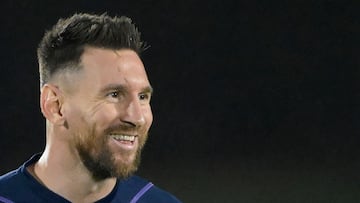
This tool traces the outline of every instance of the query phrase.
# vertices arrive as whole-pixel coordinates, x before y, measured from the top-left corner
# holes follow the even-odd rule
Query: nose
[[[128,99],[130,100],[124,108],[122,114],[121,121],[125,123],[134,127],[138,127],[144,125],[145,123],[145,118],[143,109],[138,98],[136,97],[137,98]]]

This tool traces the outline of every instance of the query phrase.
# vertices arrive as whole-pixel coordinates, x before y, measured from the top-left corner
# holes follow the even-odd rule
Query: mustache
[[[128,124],[115,124],[113,125],[112,125],[105,129],[105,134],[108,134],[112,132],[132,132],[136,131],[137,132],[139,130],[140,126],[136,126]]]

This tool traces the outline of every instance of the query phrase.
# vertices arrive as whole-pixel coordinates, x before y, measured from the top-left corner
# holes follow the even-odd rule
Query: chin
[[[134,163],[137,157],[136,152],[130,153],[126,153],[126,154],[124,153],[118,152],[114,155],[113,159],[114,157],[114,163],[119,166],[120,165],[130,165]]]
[[[121,178],[121,179],[126,178],[130,176],[135,172],[136,172],[140,163],[140,157],[136,155],[131,155],[133,156],[126,156],[128,157],[120,156],[115,158],[114,166],[116,167],[114,177]]]

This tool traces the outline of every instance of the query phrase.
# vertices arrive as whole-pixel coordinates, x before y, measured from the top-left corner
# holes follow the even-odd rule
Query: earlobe
[[[40,97],[40,105],[42,113],[47,120],[56,125],[63,125],[65,120],[63,115],[62,112],[62,96],[63,96],[60,91],[57,87],[50,84],[46,84],[42,87]]]

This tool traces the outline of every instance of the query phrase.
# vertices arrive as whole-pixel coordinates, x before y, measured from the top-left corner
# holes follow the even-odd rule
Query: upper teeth
[[[135,136],[133,135],[112,135],[110,136],[117,140],[129,141],[133,141],[135,140]]]

